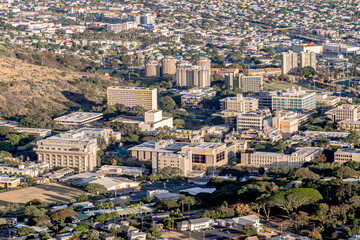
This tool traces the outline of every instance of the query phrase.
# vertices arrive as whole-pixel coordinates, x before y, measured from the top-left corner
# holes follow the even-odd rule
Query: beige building
[[[256,111],[241,114],[237,116],[236,125],[237,131],[242,130],[253,129],[262,130],[264,127],[264,120],[269,117],[271,116],[271,114],[270,110],[266,109],[262,110]]]
[[[173,118],[171,117],[163,117],[162,112],[162,110],[152,110],[145,112],[144,121],[144,122],[138,125],[142,131],[152,131],[162,127],[169,127],[171,130],[173,127]]]
[[[210,99],[216,96],[216,91],[212,90],[214,89],[210,87],[203,88],[197,87],[187,90],[183,91],[179,94],[182,94],[181,99],[181,103],[182,107],[189,108],[196,107],[202,100],[206,99]]]
[[[196,65],[200,66],[205,70],[211,71],[211,60],[209,58],[203,57],[201,57],[196,60]]]
[[[316,71],[316,53],[311,51],[306,51],[308,52],[301,52],[300,55],[300,67],[304,67],[309,66],[315,69]]]
[[[160,65],[157,61],[153,60],[149,60],[145,65],[145,76],[148,77],[156,77],[160,76]]]
[[[200,66],[178,65],[177,69],[176,70],[176,81],[177,85],[182,87],[184,86],[189,87],[193,86],[200,87],[209,87],[210,85],[210,70],[205,69],[204,70],[202,66]]]
[[[343,105],[338,106],[334,109],[330,110],[324,114],[328,115],[333,121],[340,121],[345,120],[357,122],[360,118],[360,105],[353,105],[345,104]]]
[[[26,132],[32,135],[37,139],[39,139],[47,137],[51,135],[51,129],[45,129],[33,128],[29,128],[15,127],[14,129],[18,132]]]
[[[6,188],[13,188],[17,187],[21,185],[21,178],[15,177],[9,177],[5,175],[6,176],[0,176],[0,187],[1,189]]]
[[[112,138],[119,137],[120,133],[115,133],[110,129],[84,129],[74,130],[63,133],[37,141],[37,145],[34,150],[38,157],[38,162],[48,163],[50,169],[58,167],[78,168],[80,172],[94,170],[96,166],[96,155],[99,148],[97,143],[97,139],[102,136],[107,141]]]
[[[238,94],[234,97],[229,97],[220,100],[220,109],[222,110],[235,111],[241,113],[246,113],[252,111],[258,110],[258,104],[259,100],[255,98],[247,97],[243,97],[243,95],[242,94]]]
[[[171,56],[168,56],[162,59],[162,75],[166,74],[175,75],[176,73],[176,67],[177,59]]]
[[[237,143],[225,143],[205,142],[200,138],[191,139],[191,143],[187,143],[177,142],[173,140],[163,140],[156,142],[149,141],[136,146],[129,149],[132,157],[136,158],[143,161],[158,161],[158,156],[165,154],[187,154],[191,151],[191,160],[193,165],[203,165],[210,169],[226,165],[228,161],[236,157],[237,147]],[[165,161],[164,159],[161,161]]]
[[[259,92],[263,90],[263,76],[248,76],[240,75],[239,78],[239,88],[240,88],[242,92]]]
[[[122,23],[116,24],[109,24],[106,26],[106,30],[109,31],[119,32],[122,31],[131,29],[135,29],[137,28],[137,24],[135,22],[131,22],[131,21],[129,22]]]
[[[236,152],[238,151],[236,143],[229,143],[209,142],[205,142],[201,137],[197,139],[192,139],[191,144],[186,146],[182,147],[181,152],[186,153],[187,151],[191,151],[192,157],[192,165],[204,165],[208,169],[216,169],[216,167],[224,166],[228,164],[229,160],[236,158]]]
[[[291,51],[290,51],[286,53],[282,53],[281,58],[281,73],[285,75],[286,74],[294,72],[297,69],[298,65],[298,54]]]
[[[192,171],[192,163],[191,152],[187,152],[189,153],[181,154],[161,154],[152,160],[152,172],[154,173],[158,173],[164,168],[169,166],[172,167],[176,167],[182,170],[184,176],[188,176],[188,172]]]
[[[360,149],[348,148],[341,148],[336,151],[334,155],[334,162],[336,163],[340,163],[342,164],[347,162],[350,161],[360,162]]]
[[[157,99],[158,97],[156,88],[131,87],[123,86],[111,86],[113,87],[108,87],[107,92],[107,101],[108,105],[122,104],[129,107],[141,106],[148,110],[157,110]]]
[[[291,154],[278,153],[268,152],[263,152],[245,153],[241,154],[241,164],[254,166],[259,167],[271,168],[274,167],[286,167],[284,166],[296,168],[302,167],[304,163],[314,160],[317,155],[323,152],[323,148],[315,147],[305,147],[303,148],[297,148],[295,152]]]
[[[360,132],[360,121],[343,120],[339,122],[338,123],[338,129],[342,130],[343,131],[353,131]]]
[[[102,119],[103,115],[102,113],[86,112],[73,112],[75,113],[70,113],[70,114],[55,118],[54,121],[57,123],[65,125],[81,126],[86,125],[99,120]]]

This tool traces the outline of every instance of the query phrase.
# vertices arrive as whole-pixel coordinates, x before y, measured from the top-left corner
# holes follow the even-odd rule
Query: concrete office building
[[[229,73],[225,74],[225,88],[228,89],[233,89],[234,87],[234,74],[232,73]]]
[[[291,51],[290,51],[286,53],[282,53],[281,58],[281,72],[282,74],[286,74],[294,72],[297,69],[298,65],[298,54]]]
[[[336,121],[336,122],[344,120],[356,122],[357,121],[360,119],[360,105],[353,105],[346,104],[338,106],[334,109],[330,110],[325,113],[325,115],[329,115],[327,116],[333,120],[331,121]]]
[[[306,51],[308,52],[301,52],[300,55],[300,67],[308,67],[306,66],[312,67],[315,71],[316,69],[316,53],[311,51]]]
[[[275,94],[276,96],[276,92],[273,92],[263,91],[251,95],[249,96],[255,98],[259,100],[259,108],[272,108],[272,98]]]
[[[155,24],[156,18],[156,16],[152,14],[148,13],[147,14],[140,16],[140,24],[147,25],[151,25]]]
[[[246,113],[252,111],[258,110],[258,104],[259,100],[255,98],[247,97],[243,97],[243,95],[242,94],[238,94],[234,97],[229,97],[220,100],[220,109],[222,110],[235,111],[239,113]]]
[[[236,123],[236,127],[237,131],[244,130],[252,129],[263,130],[264,126],[264,120],[272,115],[269,109],[265,109],[267,110],[262,110],[250,112],[238,115],[237,118]]]
[[[338,129],[339,129],[343,131],[356,131],[358,134],[360,131],[360,121],[345,120],[341,120],[343,121],[338,122]]]
[[[97,139],[92,137],[73,138],[63,137],[60,133],[60,135],[53,136],[46,139],[41,140],[37,142],[37,147],[34,149],[37,154],[39,162],[43,162],[49,164],[50,169],[58,167],[64,167],[77,168],[81,172],[94,170],[96,167],[96,155],[98,148],[97,143]]]
[[[228,164],[229,160],[236,158],[237,147],[237,143],[228,143],[210,142],[206,142],[201,138],[196,138],[191,140],[191,144],[186,146],[182,147],[181,152],[184,153],[191,151],[192,157],[192,165],[202,165],[209,169],[215,169],[218,167],[223,166]]]
[[[334,162],[337,163],[343,164],[349,161],[351,161],[360,162],[360,149],[348,148],[341,148],[336,151],[334,155]]]
[[[278,153],[268,152],[261,152],[245,153],[241,154],[241,164],[254,166],[259,167],[271,168],[274,167],[287,167],[298,168],[302,167],[304,163],[309,162],[314,160],[317,155],[323,152],[324,148],[314,147],[305,147],[301,148],[297,148],[295,152],[291,154]]]
[[[48,163],[50,169],[58,167],[78,168],[80,172],[87,171],[93,171],[96,167],[96,154],[99,149],[97,142],[97,138],[101,137],[105,139],[106,143],[112,138],[119,140],[120,134],[112,131],[114,130],[108,129],[86,128],[75,130],[73,130],[63,133],[41,140],[37,141],[35,151],[38,157],[38,162]]]
[[[136,22],[130,21],[126,22],[117,24],[108,24],[106,27],[106,31],[110,31],[119,32],[126,30],[132,29],[136,29],[137,27],[137,26]]]
[[[157,110],[157,89],[155,88],[133,87],[123,86],[112,86],[107,88],[107,101],[108,105],[122,104],[129,107],[141,106],[148,110]]]
[[[177,59],[171,56],[168,56],[162,59],[162,75],[166,74],[175,75],[176,73],[176,67]]]
[[[145,65],[145,76],[148,77],[156,77],[160,76],[160,65],[157,61],[153,60],[149,60]]]
[[[86,112],[73,112],[75,113],[70,113],[70,114],[55,118],[54,121],[57,123],[65,125],[81,126],[86,125],[99,120],[102,119],[103,115],[102,113]]]
[[[316,108],[316,93],[313,91],[306,91],[301,89],[301,87],[297,88],[297,89],[294,87],[290,89],[285,89],[277,92],[276,95],[272,95],[272,110],[278,110],[282,109],[289,110],[312,110]]]
[[[194,86],[201,87],[209,87],[210,85],[210,70],[203,69],[203,67],[199,66],[179,65],[178,66],[176,70],[176,81],[177,85],[183,87],[183,86],[188,87]]]
[[[239,90],[240,88],[242,92],[259,92],[263,90],[263,76],[248,76],[240,75],[239,78]]]
[[[201,57],[196,60],[196,65],[199,66],[200,66],[205,70],[211,71],[211,60],[205,57]]]
[[[193,138],[190,143],[177,142],[173,140],[163,140],[156,142],[149,141],[133,147],[129,149],[132,157],[136,158],[143,161],[158,161],[158,156],[165,154],[189,154],[189,150],[191,153],[191,160],[193,165],[204,165],[209,169],[213,169],[217,167],[226,165],[228,161],[236,157],[237,147],[237,143],[221,143],[205,142],[200,138]],[[169,156],[163,156],[161,161],[165,161],[164,157],[165,158]]]
[[[216,91],[212,90],[214,89],[210,87],[202,88],[195,87],[188,90],[183,91],[179,94],[182,94],[181,99],[181,103],[182,107],[189,108],[196,107],[202,100],[206,99],[210,99],[216,96]]]
[[[169,166],[172,167],[176,167],[182,170],[184,176],[188,176],[188,172],[192,171],[192,158],[191,151],[188,152],[184,154],[161,154],[152,160],[152,172],[154,173],[158,173],[164,168]]]

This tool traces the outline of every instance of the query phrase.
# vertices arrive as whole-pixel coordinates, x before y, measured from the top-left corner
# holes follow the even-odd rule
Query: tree
[[[344,166],[350,167],[352,169],[358,169],[359,167],[359,162],[353,161],[349,161],[345,163]]]
[[[326,162],[326,156],[322,153],[321,153],[317,155],[316,156],[314,159],[314,161],[318,163],[322,163]]]
[[[257,235],[257,228],[251,224],[246,224],[244,227],[244,229],[246,236],[253,236]]]
[[[169,199],[164,199],[166,200],[159,201],[155,206],[156,208],[164,210],[170,210],[168,209],[179,207],[179,204],[174,201]]]
[[[89,226],[87,224],[83,223],[81,223],[81,224],[77,226],[74,230],[75,231],[81,231],[86,232],[89,228]]]
[[[177,178],[184,175],[181,169],[176,167],[174,167],[168,166],[161,169],[159,175],[160,175],[162,179],[172,179]]]
[[[98,194],[103,194],[107,192],[107,190],[103,185],[96,183],[89,183],[85,188],[86,191],[92,194],[93,197],[95,194],[100,195]]]
[[[71,208],[64,208],[66,209],[62,209],[58,211],[57,211],[50,215],[51,220],[54,221],[59,221],[63,222],[66,218],[71,217],[77,215],[77,213]]]
[[[335,176],[341,179],[349,177],[358,176],[359,176],[359,172],[358,172],[355,170],[347,166],[341,166],[335,170],[334,173]]]
[[[19,236],[27,236],[27,235],[35,233],[35,230],[33,228],[27,227],[22,227],[18,229],[17,232]]]
[[[250,206],[247,204],[242,203],[238,203],[236,204],[232,206],[231,206],[235,211],[238,217],[239,216],[244,216],[248,215],[252,212]]]
[[[160,230],[159,226],[155,225],[150,228],[149,229],[148,236],[146,237],[151,238],[160,238],[162,234],[161,229]]]
[[[310,188],[293,188],[295,189],[291,189],[275,193],[273,197],[272,198],[274,205],[284,210],[289,214],[290,214],[290,212],[298,210],[298,208],[304,205],[306,205],[314,203],[322,199],[323,199],[321,194],[320,194],[318,190]]]
[[[293,179],[305,179],[316,180],[320,179],[320,176],[317,174],[309,170],[309,168],[300,168],[296,170],[291,174],[291,175]]]
[[[5,207],[6,211],[13,212],[17,211],[19,208],[19,204],[17,203],[11,202],[7,202],[6,206]]]
[[[160,109],[161,109],[166,112],[171,112],[175,109],[176,105],[175,101],[169,96],[164,96],[166,97],[161,97],[159,100],[159,105]]]
[[[0,159],[8,158],[12,158],[12,154],[6,151],[0,151]]]

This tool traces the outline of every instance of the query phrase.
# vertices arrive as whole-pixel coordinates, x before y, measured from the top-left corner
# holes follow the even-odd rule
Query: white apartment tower
[[[298,66],[298,54],[291,51],[290,51],[286,53],[282,53],[281,58],[281,73],[284,74],[288,74],[289,72],[293,72]]]

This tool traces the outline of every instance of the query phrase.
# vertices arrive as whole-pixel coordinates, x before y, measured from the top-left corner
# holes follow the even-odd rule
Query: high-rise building
[[[177,61],[176,58],[175,58],[171,56],[168,56],[162,59],[162,75],[166,74],[175,75],[176,73],[176,65]]]
[[[152,60],[148,61],[145,65],[145,76],[148,77],[160,76],[160,66],[158,62],[154,60]]]
[[[176,79],[177,85],[191,87],[189,86],[205,87],[209,87],[210,85],[210,71],[208,70],[204,70],[203,67],[199,66],[179,65],[178,66],[176,70]]]
[[[272,95],[272,110],[284,109],[287,110],[312,110],[316,108],[316,92],[312,91],[306,91],[301,89],[301,86],[297,89],[294,87],[290,89],[286,89],[279,91],[278,91],[276,95]]]
[[[211,60],[205,57],[201,57],[196,60],[196,65],[201,66],[204,70],[208,70],[211,71]]]
[[[232,73],[229,73],[225,74],[225,88],[228,89],[233,89],[234,87],[234,74]]]
[[[240,75],[239,78],[239,88],[240,88],[242,92],[259,92],[263,90],[263,76],[250,76]]]
[[[231,111],[235,111],[239,113],[246,113],[252,111],[258,110],[258,104],[259,100],[255,98],[245,97],[244,98],[242,94],[238,94],[234,97],[229,97],[220,100],[220,109],[223,110]]]
[[[315,69],[316,71],[316,53],[311,51],[306,51],[308,52],[301,52],[300,55],[300,67],[304,67],[309,66]]]
[[[281,73],[283,74],[287,74],[293,72],[297,69],[298,65],[298,54],[291,51],[290,51],[286,53],[282,53],[281,58]]]
[[[133,87],[123,86],[112,86],[107,88],[107,101],[108,105],[122,104],[129,107],[141,106],[148,110],[157,110],[157,89],[155,88]]]
[[[148,13],[147,14],[140,16],[140,24],[149,25],[155,24],[156,18],[156,16],[152,14]]]

